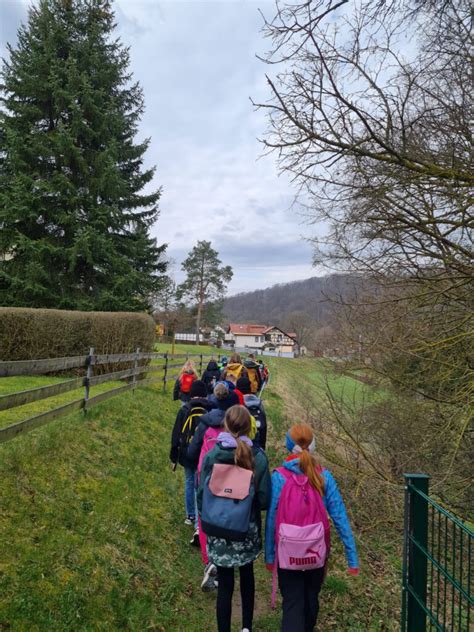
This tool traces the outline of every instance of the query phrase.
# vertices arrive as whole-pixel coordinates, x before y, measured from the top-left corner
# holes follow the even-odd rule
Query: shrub
[[[22,360],[83,355],[88,353],[91,346],[97,354],[130,353],[138,348],[145,352],[152,351],[155,339],[155,324],[151,316],[144,313],[120,312],[86,312],[62,310],[0,307],[0,360]]]

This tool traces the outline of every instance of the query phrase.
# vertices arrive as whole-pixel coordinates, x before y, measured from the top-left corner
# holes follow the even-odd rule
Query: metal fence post
[[[137,373],[139,356],[140,352],[140,348],[136,348],[136,356],[134,362],[133,368],[132,385],[132,392],[135,392],[137,379]]]
[[[202,375],[203,369],[203,355],[201,352],[200,357],[200,375]]]
[[[87,370],[86,372],[86,376],[84,380],[85,391],[84,400],[84,407],[83,410],[85,415],[87,411],[87,403],[89,399],[90,389],[90,380],[93,375],[94,349],[92,346],[89,350],[89,354],[86,361]]]
[[[407,496],[406,511],[408,511],[405,522],[405,537],[406,559],[404,563],[404,572],[403,585],[404,591],[406,626],[402,629],[408,632],[426,632],[426,609],[422,606],[426,606],[427,588],[427,556],[420,547],[427,551],[428,535],[428,508],[427,501],[413,490],[418,490],[427,495],[429,483],[429,476],[425,474],[404,474]],[[402,615],[402,625],[404,625],[403,619]]]
[[[165,363],[163,381],[163,390],[166,391],[167,382],[168,362],[168,355],[167,351],[164,355],[165,359]]]

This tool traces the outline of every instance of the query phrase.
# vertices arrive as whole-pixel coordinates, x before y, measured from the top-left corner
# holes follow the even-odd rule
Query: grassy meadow
[[[215,595],[200,592],[202,566],[199,552],[188,544],[192,529],[184,525],[183,470],[172,472],[168,458],[170,434],[178,404],[171,400],[171,384],[165,394],[159,385],[139,388],[102,403],[88,413],[66,417],[0,446],[0,631],[69,631],[155,630],[161,632],[196,632],[215,629],[214,616]],[[319,630],[343,632],[396,631],[399,605],[399,559],[398,538],[391,543],[358,522],[357,512],[351,512],[362,560],[360,577],[347,576],[341,545],[334,530],[329,575],[322,594]],[[278,464],[283,454],[283,438],[288,426],[318,407],[323,409],[327,384],[356,405],[365,399],[379,396],[368,386],[347,376],[333,374],[325,362],[313,359],[293,360],[268,358],[272,381],[264,394],[270,424],[268,453],[272,467]],[[257,563],[257,600],[254,630],[271,632],[279,630],[279,611],[270,611],[271,576],[260,559]],[[38,377],[1,379],[2,394],[52,381]],[[48,400],[29,404],[29,415],[43,407]],[[240,630],[237,594],[234,610],[235,630]],[[14,411],[0,412],[0,426],[12,422],[6,416]],[[340,486],[347,500],[353,490]],[[180,345],[176,352],[187,352]],[[64,395],[74,399],[72,392]]]
[[[183,354],[187,353],[192,354],[200,354],[211,355],[217,358],[218,354],[223,355],[228,355],[228,351],[207,345],[181,344],[175,344],[175,354]],[[155,343],[155,351],[158,353],[172,353],[172,343]]]

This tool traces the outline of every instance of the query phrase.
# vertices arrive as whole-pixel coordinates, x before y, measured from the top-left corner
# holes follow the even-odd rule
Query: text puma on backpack
[[[254,476],[252,471],[232,464],[219,464],[215,463],[205,482],[203,493],[201,518],[202,530],[209,536],[213,536],[235,541],[244,541],[249,530],[252,507],[255,496]]]
[[[277,509],[275,528],[275,538],[276,552],[272,598],[272,608],[275,604],[277,568],[300,571],[321,568],[325,565],[329,554],[330,544],[330,524],[321,494],[311,485],[307,477],[303,474],[294,474],[283,467],[276,469],[286,480],[282,490]]]

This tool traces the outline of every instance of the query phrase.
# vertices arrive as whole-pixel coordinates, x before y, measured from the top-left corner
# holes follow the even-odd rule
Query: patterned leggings
[[[231,632],[232,597],[234,589],[234,567],[229,568],[217,566],[218,589],[216,609],[217,617],[218,632]],[[242,606],[242,627],[247,628],[251,631],[252,627],[255,593],[255,584],[253,566],[253,562],[239,568],[240,578],[240,587]]]

